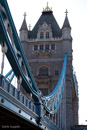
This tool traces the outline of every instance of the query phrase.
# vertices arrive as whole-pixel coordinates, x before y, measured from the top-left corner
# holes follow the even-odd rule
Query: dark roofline
[[[25,17],[23,21],[23,22],[19,31],[25,30],[28,31],[26,20]]]
[[[42,15],[46,15],[51,14],[54,12],[52,11],[44,11],[43,10]]]
[[[30,39],[31,38],[32,38],[36,39],[39,27],[39,25],[42,25],[45,21],[47,24],[51,24],[52,32],[54,39],[56,37],[57,38],[62,36],[62,33],[60,28],[53,14],[53,11],[49,10],[50,11],[43,11],[42,14],[37,22],[34,27],[32,31],[31,32],[30,31],[28,35]]]
[[[62,29],[66,27],[71,29],[70,23],[69,22],[67,14],[66,16],[64,22]]]

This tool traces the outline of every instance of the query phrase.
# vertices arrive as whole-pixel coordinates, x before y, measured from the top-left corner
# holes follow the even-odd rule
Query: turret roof
[[[53,14],[52,10],[49,9],[48,11],[46,7],[46,10],[43,11],[41,16],[34,27],[32,31],[29,31],[29,38],[36,38],[37,37],[37,33],[39,28],[39,25],[41,25],[45,22],[48,24],[50,24],[52,29],[52,33],[54,38],[57,37],[61,37],[62,35],[61,30],[53,15]]]
[[[66,15],[65,20],[62,28],[67,27],[71,29],[71,28],[68,18],[67,13],[68,13],[66,9],[66,13],[65,11]]]
[[[28,31],[26,20],[26,14],[24,14],[24,19],[20,29],[20,31],[23,30],[27,30]]]

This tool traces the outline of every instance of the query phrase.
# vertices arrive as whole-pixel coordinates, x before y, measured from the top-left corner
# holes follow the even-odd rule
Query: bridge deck
[[[37,123],[38,115],[36,113],[36,106],[25,96],[13,86],[1,75],[0,76],[0,118],[1,122],[0,123],[0,127],[5,127],[3,126],[11,127],[8,125],[14,126],[15,128],[14,124],[18,127],[24,128],[25,127],[26,127],[39,130],[39,129],[52,130],[59,130],[55,124],[51,121],[44,115],[42,115],[39,126]]]

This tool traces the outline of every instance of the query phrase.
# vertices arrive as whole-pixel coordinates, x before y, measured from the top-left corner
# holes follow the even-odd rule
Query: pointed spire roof
[[[48,3],[47,6],[43,11],[42,14],[37,22],[34,27],[32,31],[28,33],[30,34],[28,35],[30,38],[34,38],[34,40],[37,36],[38,31],[39,27],[39,25],[41,25],[45,22],[49,25],[51,25],[52,30],[52,34],[54,38],[57,37],[61,37],[62,35],[61,29],[60,28],[53,14],[53,13],[52,9],[48,7]]]
[[[66,27],[71,29],[70,22],[69,24],[68,15],[67,17],[68,12],[66,8],[66,13],[65,11],[66,15],[65,20],[62,28]]]
[[[24,19],[20,29],[21,30],[19,31],[24,30],[28,31],[26,20],[26,13],[24,13]]]

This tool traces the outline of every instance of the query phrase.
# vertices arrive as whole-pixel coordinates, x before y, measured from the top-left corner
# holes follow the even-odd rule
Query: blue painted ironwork
[[[7,18],[11,27],[12,33],[12,35],[16,49],[19,51],[23,61],[26,68],[27,73],[29,77],[32,82],[32,86],[34,89],[34,91],[35,89],[38,93],[39,91],[38,87],[37,87],[31,72],[30,69],[29,64],[28,64],[25,56],[23,50],[21,43],[16,30],[12,17],[10,11],[7,1],[8,0],[0,0],[1,5],[4,7]]]
[[[11,83],[15,75],[13,71],[12,68],[5,76],[5,78],[7,78],[12,74],[11,78],[9,78],[9,82]],[[11,73],[13,72],[13,74]]]
[[[5,40],[8,50],[7,49],[6,55],[9,61],[11,66],[12,66],[13,71],[14,71],[16,76],[18,77],[19,76],[23,77],[22,78],[23,84],[24,82],[23,86],[25,86],[25,90],[26,88],[28,92],[32,92],[34,97],[34,99],[39,101],[38,98],[38,93],[33,89],[31,85],[26,78],[26,76],[25,76],[23,71],[19,63],[19,61],[15,51],[14,50],[14,49],[11,44],[9,40],[8,35],[5,28],[3,20],[1,13],[0,14],[0,19],[1,27],[3,34],[5,38],[4,40]],[[10,52],[10,56],[9,54]],[[27,85],[24,85],[25,84]]]
[[[10,84],[11,83],[15,76],[15,74],[13,72],[11,79],[9,79]]]
[[[13,71],[12,69],[3,77],[7,78]]]
[[[51,114],[52,114],[56,113],[58,109],[61,102],[63,92],[65,83],[65,78],[66,70],[67,58],[67,54],[65,54],[65,57],[63,66],[61,74],[58,82],[55,88],[52,92],[52,94],[51,92],[48,96],[44,96],[43,95],[42,100],[46,101],[43,103],[46,110]]]

